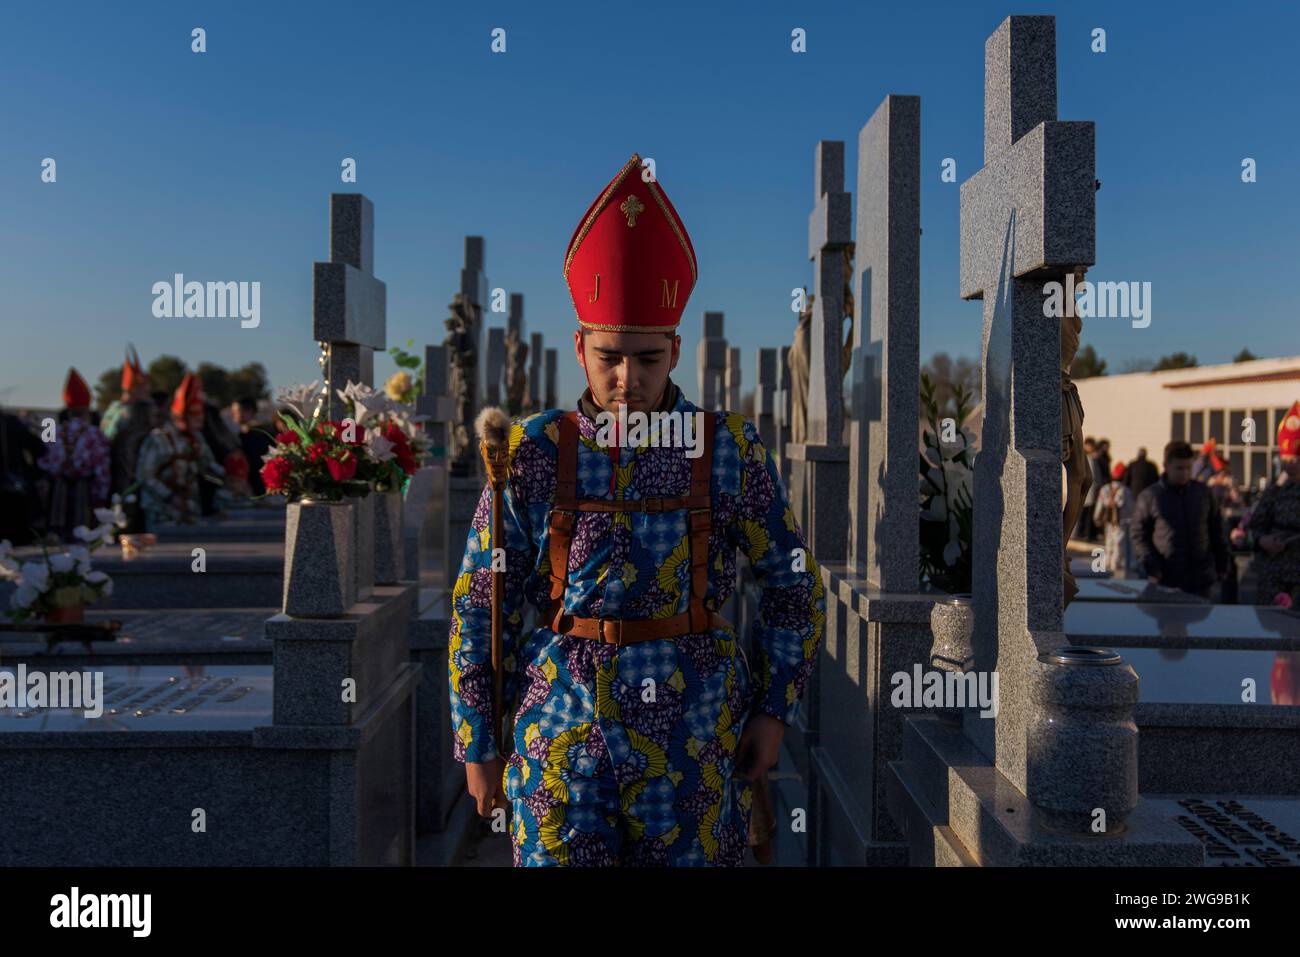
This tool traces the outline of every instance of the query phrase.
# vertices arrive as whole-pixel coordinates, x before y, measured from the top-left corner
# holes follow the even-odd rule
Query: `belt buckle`
[[[605,640],[605,623],[609,622],[614,625],[615,633],[615,640],[611,643],[615,645],[616,649],[621,649],[623,646],[623,620],[618,618],[612,619],[605,618],[603,615],[598,618],[599,628],[599,635],[602,642]]]

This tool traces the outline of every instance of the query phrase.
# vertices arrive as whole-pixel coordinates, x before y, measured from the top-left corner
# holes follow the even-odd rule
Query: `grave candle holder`
[[[354,508],[346,502],[328,502],[305,499],[289,504],[286,509],[286,526],[283,613],[292,617],[319,618],[341,617],[356,601],[356,574],[357,552]]]

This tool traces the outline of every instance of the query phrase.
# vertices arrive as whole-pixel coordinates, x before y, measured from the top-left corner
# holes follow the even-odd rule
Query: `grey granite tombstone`
[[[544,408],[556,408],[558,404],[557,385],[558,349],[548,347],[545,351],[545,373]]]
[[[704,314],[702,335],[697,351],[697,367],[700,408],[718,410],[725,402],[725,377],[727,362],[727,344],[724,334],[724,314],[720,312],[706,312]]]
[[[544,344],[542,332],[533,332],[530,337],[528,384],[528,395],[531,410],[536,411],[541,410],[544,397],[544,388],[542,380],[544,361]]]
[[[920,97],[891,95],[882,102],[859,134],[855,300],[858,313],[855,325],[853,394],[855,413],[850,432],[849,504],[851,515],[849,562],[854,573],[877,584],[882,591],[914,591],[918,584],[917,458],[919,369],[920,279]]]
[[[373,267],[373,203],[362,194],[330,194],[330,261],[315,263],[313,269],[313,338],[328,345],[325,373],[328,395],[328,417],[338,419],[344,415],[343,405],[337,394],[349,381],[373,385],[373,352],[386,348],[386,286],[375,277]]]
[[[417,401],[417,413],[425,418],[423,426],[430,439],[430,456],[434,461],[445,462],[448,456],[448,431],[454,412],[454,405],[449,393],[450,373],[447,347],[443,345],[430,345],[425,348],[423,391]]]
[[[842,560],[846,555],[848,520],[848,448],[842,444],[843,411],[841,358],[844,310],[844,252],[851,235],[850,194],[844,191],[844,145],[842,141],[819,141],[815,156],[814,207],[809,219],[809,255],[814,263],[814,299],[811,332],[812,347],[807,418],[807,442],[787,444],[786,453],[792,461],[790,480],[792,501],[812,553],[820,563]]]
[[[727,353],[727,361],[725,373],[726,407],[729,411],[739,411],[741,404],[741,386],[742,382],[741,353],[738,347],[729,347]]]
[[[501,327],[488,327],[488,351],[486,367],[486,401],[488,405],[500,406],[503,400],[502,385],[506,358],[505,329]]]
[[[789,361],[790,346],[783,346],[778,349],[777,368],[778,376],[774,416],[776,435],[775,452],[782,477],[789,483],[789,473],[786,446],[790,442],[792,394]]]
[[[759,348],[757,355],[754,400],[754,417],[760,437],[765,447],[775,455],[780,451],[777,445],[777,423],[778,419],[776,402],[778,381],[777,368],[778,349],[772,348]]]
[[[482,406],[486,392],[486,356],[484,327],[488,292],[488,281],[485,271],[485,244],[482,236],[466,236],[465,241],[465,264],[461,271],[460,291],[466,302],[472,305],[475,321],[472,335],[477,357],[476,384],[474,393],[476,406]]]

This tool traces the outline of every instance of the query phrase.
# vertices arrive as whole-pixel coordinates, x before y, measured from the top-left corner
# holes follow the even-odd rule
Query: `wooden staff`
[[[486,468],[492,492],[489,559],[492,567],[491,611],[492,661],[494,678],[493,705],[493,726],[498,752],[505,759],[507,745],[502,735],[505,718],[505,703],[503,699],[503,607],[505,580],[504,570],[497,570],[496,548],[505,548],[503,524],[504,494],[508,483],[509,465],[509,442],[510,420],[500,408],[486,407],[478,415],[475,425],[478,436],[481,456]]]

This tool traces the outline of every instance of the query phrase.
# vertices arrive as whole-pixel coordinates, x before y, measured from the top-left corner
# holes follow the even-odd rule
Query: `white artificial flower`
[[[377,429],[366,429],[365,443],[374,461],[381,463],[391,460],[395,456],[392,451],[394,444],[390,441]]]
[[[298,384],[287,388],[278,389],[277,398],[278,403],[288,407],[297,414],[300,419],[306,420],[310,417],[302,410],[311,405],[317,394],[320,384],[320,380],[314,380],[309,385]]]
[[[21,585],[33,587],[39,592],[45,590],[49,583],[49,567],[42,561],[27,561],[20,568],[21,580]]]
[[[84,575],[90,571],[91,565],[90,552],[85,546],[71,546],[68,551],[68,555],[76,561],[78,573]]]
[[[959,540],[950,540],[945,547],[943,553],[944,561],[950,566],[955,565],[961,556],[961,546]]]
[[[88,573],[85,577],[85,581],[89,584],[95,585],[108,580],[108,576],[102,570],[95,570]]]
[[[126,516],[124,511],[119,504],[115,502],[112,508],[96,508],[94,511],[95,518],[103,525],[108,525],[116,527],[124,527],[127,522]]]
[[[4,558],[0,560],[0,580],[17,581],[20,576],[20,566],[14,559]]]
[[[70,571],[76,566],[76,560],[70,553],[61,553],[50,556],[49,561],[50,569],[55,573],[65,573]]]
[[[101,589],[101,594],[105,597],[110,597],[113,592],[113,581],[110,577],[106,576]]]
[[[29,608],[39,597],[42,590],[36,588],[29,584],[23,584],[12,594],[10,604],[13,609],[22,609]]]
[[[92,542],[100,537],[99,531],[93,531],[84,525],[79,525],[73,529],[73,535],[79,540],[85,542]]]

